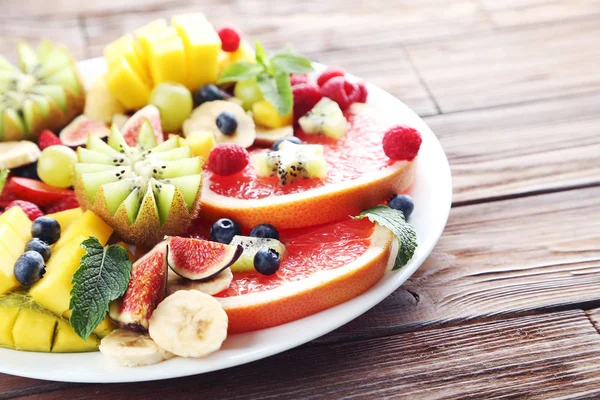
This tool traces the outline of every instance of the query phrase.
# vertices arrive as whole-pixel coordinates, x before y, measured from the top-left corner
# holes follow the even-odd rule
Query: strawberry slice
[[[50,186],[40,181],[19,177],[13,177],[7,185],[9,190],[19,198],[33,203],[39,206],[45,206],[65,198],[74,196],[74,192],[70,190]]]

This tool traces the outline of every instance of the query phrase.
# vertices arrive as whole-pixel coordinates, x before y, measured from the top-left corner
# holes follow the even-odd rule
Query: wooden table
[[[411,0],[332,1],[204,0],[201,7],[190,0],[112,0],[80,2],[63,0],[3,0],[0,21],[0,52],[14,54],[14,43],[17,37],[32,39],[47,37],[67,43],[79,58],[101,55],[103,46],[122,33],[157,17],[192,10],[202,10],[217,24],[232,22],[273,50],[291,41],[297,50],[318,61],[338,65],[390,91],[422,115],[440,139],[451,162],[454,181],[454,203],[447,229],[430,258],[403,287],[365,315],[315,342],[262,361],[224,371],[176,380],[124,385],[77,385],[0,376],[0,396],[59,399],[242,398],[299,399],[376,398],[440,398],[551,397],[586,398],[600,396],[600,284],[600,0]]]

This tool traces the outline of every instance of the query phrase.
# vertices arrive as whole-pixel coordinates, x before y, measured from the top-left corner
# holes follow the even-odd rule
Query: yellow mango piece
[[[45,352],[50,352],[52,346],[55,329],[58,320],[52,315],[33,309],[22,308],[18,314],[12,330],[14,344],[14,348],[18,350]]]
[[[148,100],[150,95],[150,87],[144,81],[133,69],[126,59],[122,58],[116,61],[109,66],[109,70],[105,77],[108,88],[116,99],[129,109],[138,109],[148,104]]]
[[[144,54],[143,58],[150,73],[150,57],[152,44],[168,39],[172,39],[177,37],[177,33],[174,28],[166,26],[166,22],[164,27],[160,27],[156,26],[152,31],[152,29],[136,34],[136,52]]]
[[[256,102],[252,107],[253,116],[256,123],[265,127],[270,128],[279,128],[284,126],[291,125],[292,121],[292,112],[284,116],[280,116],[275,107],[266,100],[261,100],[263,101]]]
[[[4,294],[20,286],[19,282],[15,279],[13,270],[15,262],[18,257],[14,255],[8,250],[4,244],[0,243],[0,295]]]
[[[66,231],[62,232],[61,237],[51,250],[54,252],[58,251],[62,246],[73,241],[77,236],[82,236],[86,239],[92,236],[97,238],[102,245],[105,245],[112,234],[113,229],[94,213],[88,210],[84,213],[70,225]]]
[[[18,257],[24,252],[26,242],[24,240],[9,224],[0,225],[0,241],[13,256]]]
[[[167,28],[167,24],[165,19],[157,19],[135,30],[134,34],[137,39]],[[148,60],[147,55],[138,39],[134,43],[135,51],[138,57],[143,64],[147,66],[148,64]]]
[[[73,209],[67,210],[59,212],[52,214],[48,214],[47,217],[53,218],[57,220],[61,228],[61,232],[65,232],[71,224],[83,214],[83,210],[80,208],[75,208]]]
[[[93,333],[99,338],[103,338],[117,328],[108,316],[94,329]],[[69,310],[62,314],[64,319],[69,320],[73,310]]]
[[[75,333],[69,322],[63,319],[57,319],[56,331],[52,348],[52,352],[57,353],[64,353],[87,352],[95,351],[99,348],[100,340],[93,335],[86,340],[84,340]]]
[[[43,278],[31,287],[29,294],[37,304],[61,317],[69,309],[70,299],[70,293],[73,287],[72,280],[73,275],[79,267],[81,258],[85,253],[80,243],[88,237],[80,236],[65,245],[52,255],[46,266],[46,273]]]
[[[118,64],[121,58],[125,58],[137,75],[147,84],[151,84],[147,66],[139,57],[135,47],[135,40],[132,34],[126,34],[105,47],[104,52],[104,56],[109,66],[115,63]]]
[[[19,307],[11,306],[13,307],[4,307],[0,308],[0,347],[14,348],[14,344],[13,335],[12,331],[19,312],[20,311]]]
[[[210,151],[214,148],[216,144],[214,136],[212,132],[204,131],[198,131],[196,132],[191,132],[185,139],[181,139],[182,145],[186,145],[190,147],[194,155],[201,157],[207,162]]]
[[[31,239],[31,229],[32,223],[27,216],[23,210],[19,207],[12,207],[0,216],[0,225],[6,224],[12,227],[13,229],[21,238],[25,243]]]
[[[185,84],[187,79],[186,76],[186,62],[184,45],[182,41],[179,37],[176,37],[151,43],[148,55],[150,70],[154,84],[158,84],[164,82],[173,82]]]
[[[221,48],[221,41],[217,33],[212,25],[203,14],[199,13],[189,14],[174,16],[171,21],[183,43],[185,48],[186,61],[188,74],[187,79],[187,84],[190,89],[194,90],[204,85],[216,82],[219,72],[219,66],[218,59]]]

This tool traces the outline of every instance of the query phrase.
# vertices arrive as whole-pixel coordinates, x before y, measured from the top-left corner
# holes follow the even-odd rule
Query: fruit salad
[[[260,330],[291,322],[345,302],[367,291],[384,276],[393,257],[393,271],[404,266],[411,260],[417,244],[415,231],[408,221],[415,206],[407,191],[413,184],[422,135],[369,104],[369,86],[337,67],[317,68],[306,58],[287,49],[269,52],[233,26],[214,27],[201,13],[191,13],[153,21],[108,43],[103,53],[104,73],[84,88],[76,62],[65,47],[45,40],[37,49],[22,41],[18,45],[18,67],[0,56],[0,343],[0,347],[33,352],[101,352],[109,362],[125,367],[147,366],[177,357],[200,358],[219,350],[229,334]]]

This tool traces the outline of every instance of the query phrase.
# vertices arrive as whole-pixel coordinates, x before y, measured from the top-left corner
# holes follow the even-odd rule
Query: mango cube
[[[187,84],[190,89],[194,90],[204,85],[216,82],[219,72],[219,66],[218,59],[221,48],[221,41],[217,33],[213,27],[203,14],[199,13],[189,14],[174,16],[171,21],[181,39],[182,39],[185,49],[186,61],[188,74],[187,79]]]
[[[12,207],[0,216],[0,224],[6,224],[10,226],[19,236],[25,242],[31,239],[31,229],[32,223],[27,216],[23,210],[19,207]]]
[[[194,132],[191,132],[185,139],[181,139],[182,144],[190,147],[194,155],[201,157],[206,161],[207,161],[211,150],[214,148],[216,144],[214,136],[212,132],[204,131],[198,131]]]
[[[0,347],[14,348],[14,344],[13,335],[12,331],[20,309],[18,306],[12,306],[0,308]]]
[[[4,294],[20,286],[14,275],[14,265],[16,260],[18,256],[13,255],[4,244],[0,243],[0,295]]]
[[[56,318],[48,313],[33,309],[21,308],[15,322],[12,330],[14,345],[14,349],[20,350],[46,352],[51,352],[55,329],[57,322]]]
[[[57,220],[61,228],[61,232],[65,232],[71,224],[83,214],[82,208],[75,208],[73,209],[67,210],[59,212],[52,214],[48,214],[47,217],[53,218]]]
[[[187,79],[185,48],[182,41],[179,37],[173,37],[150,43],[148,55],[150,71],[155,85],[164,82],[175,82],[185,84]]]
[[[138,109],[148,104],[148,100],[150,95],[150,87],[144,81],[133,69],[125,58],[120,58],[111,64],[108,72],[105,78],[106,84],[113,95],[116,99],[129,109]]]
[[[132,34],[127,34],[106,46],[104,52],[104,56],[109,66],[109,70],[112,64],[117,63],[118,65],[120,58],[125,58],[135,72],[145,83],[150,84],[149,72],[144,62],[139,57],[135,49],[135,40]]]
[[[96,351],[100,343],[99,339],[94,336],[90,336],[86,341],[79,337],[71,326],[68,321],[59,318],[57,320],[56,331],[52,348],[52,352],[57,353],[86,352]]]
[[[134,34],[137,39],[151,34],[158,31],[163,30],[167,27],[167,22],[163,19],[157,19],[135,30]],[[147,66],[148,64],[148,60],[147,55],[138,39],[134,43],[135,52],[142,63]]]
[[[256,123],[265,127],[274,129],[289,125],[291,125],[293,119],[292,116],[292,112],[284,116],[280,116],[274,106],[266,100],[261,100],[263,101],[256,102],[252,107],[253,116]]]
[[[70,225],[66,231],[62,232],[61,237],[57,242],[52,249],[53,253],[57,251],[64,245],[69,243],[79,236],[83,236],[86,239],[92,236],[97,238],[104,246],[114,230],[92,211],[86,211],[76,220]]]

